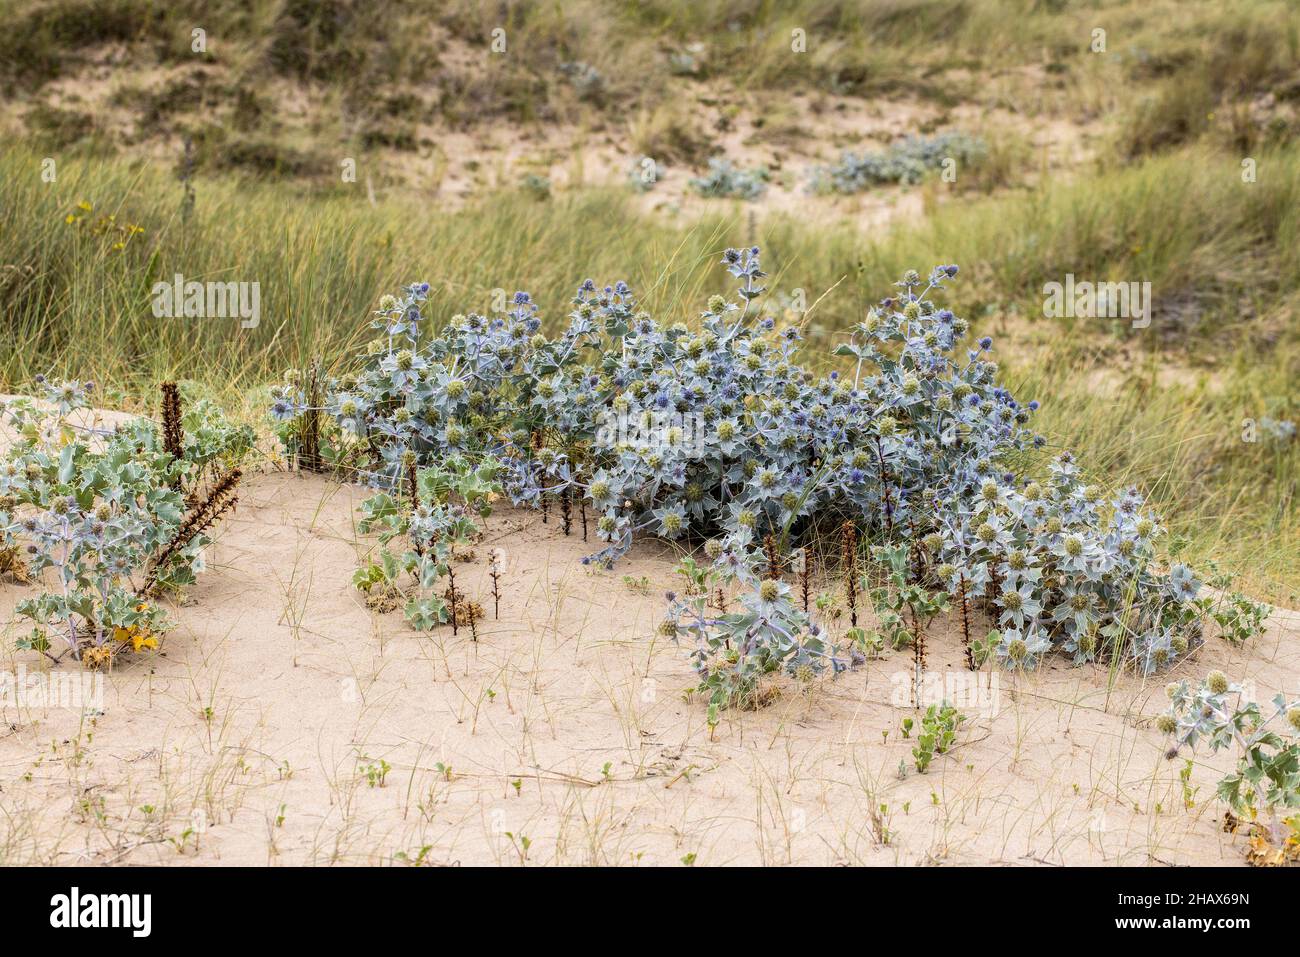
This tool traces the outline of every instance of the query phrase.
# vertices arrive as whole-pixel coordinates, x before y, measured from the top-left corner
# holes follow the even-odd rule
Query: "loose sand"
[[[275,473],[247,479],[240,505],[206,555],[207,571],[172,612],[176,625],[158,653],[121,656],[105,679],[102,713],[50,707],[0,706],[0,863],[251,864],[698,864],[1238,864],[1244,860],[1244,838],[1223,833],[1213,785],[1231,759],[1202,752],[1191,770],[1191,807],[1153,719],[1163,709],[1165,674],[1147,681],[1055,660],[1035,675],[1000,674],[989,708],[968,704],[959,746],[917,774],[899,724],[914,710],[893,703],[911,670],[906,651],[804,691],[789,683],[763,711],[728,712],[711,735],[703,702],[683,696],[694,680],[683,650],[655,634],[676,556],[662,542],[641,542],[613,573],[588,569],[578,559],[593,548],[535,513],[506,510],[492,515],[473,559],[458,565],[457,582],[488,609],[474,642],[466,629],[414,633],[399,612],[373,613],[349,579],[370,544],[355,531],[354,506],[367,492],[315,476]],[[1239,651],[1214,637],[1174,674],[1196,678],[1213,666],[1255,684],[1259,699],[1300,689],[1299,614],[1279,611],[1266,635]],[[928,648],[931,668],[963,677],[961,644],[948,623],[936,622]],[[0,669],[44,671],[44,658],[10,649],[26,627],[16,621],[0,633]],[[506,550],[499,618],[493,618],[487,557],[497,546]],[[31,587],[0,580],[0,621]]]

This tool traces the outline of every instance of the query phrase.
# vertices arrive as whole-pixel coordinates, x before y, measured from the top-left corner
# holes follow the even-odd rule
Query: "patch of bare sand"
[[[397,613],[369,612],[349,579],[369,544],[356,533],[352,510],[365,491],[312,476],[276,474],[249,479],[239,507],[207,554],[208,571],[173,614],[177,624],[159,654],[122,658],[106,678],[102,713],[4,705],[0,716],[0,863],[231,864],[555,864],[736,864],[1059,864],[1242,863],[1242,839],[1222,833],[1213,786],[1229,759],[1200,754],[1191,771],[1191,808],[1152,719],[1163,708],[1165,675],[1143,682],[1055,662],[1036,675],[998,675],[997,709],[972,713],[955,750],[918,775],[899,726],[914,711],[891,703],[912,665],[906,651],[804,692],[789,683],[764,711],[727,713],[711,735],[702,702],[682,697],[694,680],[682,649],[654,635],[665,589],[674,586],[672,549],[652,541],[640,543],[613,574],[587,569],[578,560],[592,547],[535,514],[508,510],[490,517],[475,559],[457,567],[457,584],[488,608],[475,642],[466,630],[416,634]],[[1213,666],[1256,684],[1261,699],[1300,684],[1296,613],[1281,612],[1265,637],[1239,652],[1215,638],[1178,672],[1197,677]],[[950,626],[936,625],[928,646],[930,668],[963,675],[960,641]],[[1,634],[0,668],[40,671],[42,659],[12,650],[17,622]],[[507,552],[499,619],[493,617],[486,557],[495,546]],[[6,619],[25,589],[0,581],[0,615]]]

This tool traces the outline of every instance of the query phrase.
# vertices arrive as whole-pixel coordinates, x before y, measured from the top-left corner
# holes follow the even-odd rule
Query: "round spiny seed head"
[[[767,602],[773,602],[779,597],[780,591],[778,582],[772,579],[764,579],[760,586],[760,595],[763,600]]]
[[[1177,722],[1173,717],[1167,714],[1162,714],[1157,719],[1156,726],[1163,734],[1171,734],[1175,732],[1177,728]]]
[[[1206,681],[1206,685],[1213,694],[1223,694],[1229,689],[1229,681],[1226,675],[1220,670],[1213,670],[1207,676]]]

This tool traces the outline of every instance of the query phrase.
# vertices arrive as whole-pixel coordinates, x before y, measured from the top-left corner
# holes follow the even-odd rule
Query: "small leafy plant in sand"
[[[907,548],[895,546],[879,546],[874,550],[878,563],[888,576],[886,584],[871,589],[869,593],[880,627],[865,644],[874,648],[887,643],[895,650],[910,648],[913,653],[914,670],[913,681],[914,697],[919,707],[925,664],[925,627],[939,614],[948,608],[948,595],[941,589],[927,588],[922,582],[915,580]]]
[[[1225,818],[1225,830],[1245,830],[1249,835],[1248,859],[1254,864],[1268,866],[1300,862],[1300,699],[1289,701],[1279,693],[1266,708],[1248,698],[1242,685],[1231,682],[1222,671],[1213,671],[1193,688],[1186,680],[1168,685],[1169,709],[1157,719],[1159,728],[1174,739],[1168,757],[1175,758],[1183,748],[1194,749],[1203,739],[1213,753],[1230,748],[1238,758],[1235,769],[1218,782],[1217,795],[1230,809]]]
[[[155,594],[191,584],[202,567],[209,530],[234,507],[240,472],[236,464],[252,443],[251,429],[233,427],[213,405],[197,404],[184,414],[175,387],[164,390],[163,434],[147,419],[134,419],[111,429],[85,424],[93,384],[74,381],[50,382],[38,378],[39,397],[13,399],[0,412],[17,437],[0,462],[0,530],[5,546],[25,558],[24,577],[44,590],[20,602],[16,610],[34,624],[19,644],[57,660],[67,653],[89,666],[105,666],[118,651],[153,648],[169,624]]]
[[[456,547],[471,544],[481,534],[474,518],[487,518],[500,489],[496,479],[500,465],[490,458],[473,465],[465,457],[453,456],[440,466],[416,467],[414,452],[408,458],[409,474],[404,494],[382,490],[361,503],[359,529],[364,533],[378,533],[378,557],[354,572],[354,584],[367,594],[370,605],[379,610],[387,610],[405,599],[404,615],[414,628],[425,631],[450,621],[454,630],[466,624],[473,629],[484,610],[456,587],[454,565]],[[436,587],[445,580],[445,588],[440,596]]]
[[[915,767],[918,772],[925,773],[936,756],[946,753],[955,745],[959,727],[967,718],[947,701],[930,705],[922,717],[921,724],[912,752]],[[911,717],[902,719],[902,736],[909,739],[916,725]],[[905,764],[900,770],[905,773]]]

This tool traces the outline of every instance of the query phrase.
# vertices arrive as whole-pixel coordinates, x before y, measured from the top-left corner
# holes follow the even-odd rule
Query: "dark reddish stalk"
[[[782,568],[778,553],[774,536],[770,533],[765,536],[764,543],[764,547],[767,565],[767,573],[769,578],[777,580],[781,579]]]
[[[458,635],[457,608],[458,602],[451,556],[448,556],[447,570],[449,582],[447,594],[450,603],[451,611],[450,615],[453,631],[453,636]]]
[[[799,571],[803,609],[807,615],[810,611],[810,574],[811,556],[806,546],[801,552],[801,557]]]
[[[164,450],[179,463],[183,457],[183,434],[181,401],[177,385],[173,380],[161,383],[163,436]],[[181,478],[179,471],[172,483],[172,488],[179,490],[181,486]]]
[[[842,528],[842,554],[845,571],[846,594],[850,615],[851,627],[857,627],[857,585],[856,578],[857,556],[857,540],[856,529],[852,522],[846,521]]]
[[[963,572],[960,577],[959,588],[959,598],[961,606],[962,616],[963,643],[968,669],[972,671],[976,670],[973,652],[971,645],[969,614],[969,605],[967,595],[967,582]]]
[[[144,596],[155,586],[159,572],[173,556],[182,550],[200,534],[213,526],[225,513],[234,509],[238,500],[236,489],[242,474],[238,468],[229,471],[219,479],[205,497],[188,515],[172,538],[157,555],[143,585],[137,589],[137,595]]]

